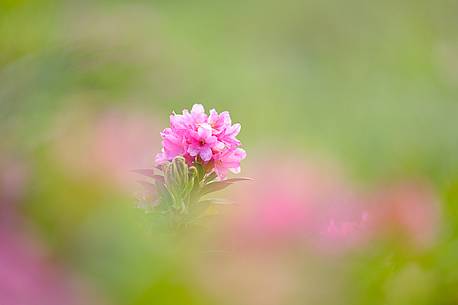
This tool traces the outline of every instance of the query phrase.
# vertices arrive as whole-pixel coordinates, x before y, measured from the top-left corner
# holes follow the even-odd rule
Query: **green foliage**
[[[159,213],[169,218],[170,223],[173,228],[186,227],[196,222],[194,221],[203,216],[211,205],[223,202],[217,199],[206,200],[202,200],[203,196],[222,190],[235,183],[241,181],[252,180],[248,178],[235,178],[218,181],[216,173],[210,169],[205,170],[205,167],[196,161],[192,166],[188,165],[183,157],[175,157],[172,162],[168,162],[160,166],[156,169],[145,169],[135,170],[134,172],[150,178],[154,182],[139,181],[153,197],[153,203],[144,205],[148,207],[148,211],[154,213]]]

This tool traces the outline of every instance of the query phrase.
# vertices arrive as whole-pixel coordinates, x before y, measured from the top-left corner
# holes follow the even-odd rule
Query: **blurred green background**
[[[218,109],[229,109],[235,118],[244,124],[243,139],[252,145],[274,139],[294,143],[300,147],[322,148],[367,174],[381,175],[399,168],[441,177],[456,172],[458,142],[455,137],[457,125],[458,44],[457,3],[453,1],[285,1],[281,3],[273,1],[23,1],[1,1],[1,84],[2,128],[9,137],[29,137],[29,146],[47,132],[49,118],[70,104],[86,102],[91,107],[107,107],[118,104],[136,105],[161,117],[173,110],[180,110],[197,101]]]
[[[458,284],[458,128],[458,2],[450,0],[361,1],[355,0],[262,1],[258,0],[208,1],[56,1],[0,0],[0,150],[24,163],[29,174],[25,197],[20,213],[63,262],[86,277],[115,304],[189,304],[211,302],[201,293],[197,293],[181,270],[180,259],[145,242],[144,231],[134,223],[143,213],[131,209],[129,195],[83,176],[70,174],[55,158],[55,142],[65,137],[64,147],[84,151],[84,143],[75,144],[61,129],[91,132],[91,120],[101,114],[115,110],[119,114],[133,112],[152,124],[150,163],[159,149],[159,130],[165,127],[169,113],[201,103],[207,107],[230,111],[234,121],[242,123],[241,139],[248,153],[247,162],[255,160],[258,153],[275,146],[286,153],[316,153],[337,160],[362,184],[411,176],[427,179],[436,187],[443,204],[444,228],[440,246],[419,257],[402,256],[402,261],[423,264],[425,272],[409,267],[393,278],[381,271],[372,276],[371,288],[356,284],[355,294],[348,294],[347,304],[423,304],[455,304],[458,296],[447,288]],[[414,296],[403,296],[402,282],[418,281],[428,287],[430,281],[436,283],[430,292],[409,291]],[[351,276],[370,276],[372,267],[381,265],[370,261]],[[431,273],[443,279],[435,282]]]

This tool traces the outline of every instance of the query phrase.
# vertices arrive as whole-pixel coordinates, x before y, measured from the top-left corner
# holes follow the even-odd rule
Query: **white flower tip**
[[[205,111],[204,106],[201,104],[194,104],[191,110],[192,113],[204,113]]]

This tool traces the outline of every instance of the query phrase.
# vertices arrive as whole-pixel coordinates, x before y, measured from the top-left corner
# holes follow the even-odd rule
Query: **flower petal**
[[[200,152],[200,157],[201,157],[203,161],[208,162],[212,157],[212,150],[208,147],[204,147]]]

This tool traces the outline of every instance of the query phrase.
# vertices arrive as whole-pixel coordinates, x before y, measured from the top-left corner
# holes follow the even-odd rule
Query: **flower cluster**
[[[170,117],[170,127],[165,129],[161,133],[163,150],[157,155],[155,161],[158,166],[172,160],[178,156],[184,157],[189,166],[197,162],[202,164],[208,169],[215,172],[221,180],[225,178],[229,170],[235,173],[240,173],[240,161],[246,157],[246,152],[240,147],[241,143],[236,137],[239,133],[241,128],[240,124],[232,124],[229,113],[226,111],[219,114],[213,108],[208,115],[206,114],[203,106],[199,104],[195,104],[190,112],[184,109],[181,115],[173,113]]]

